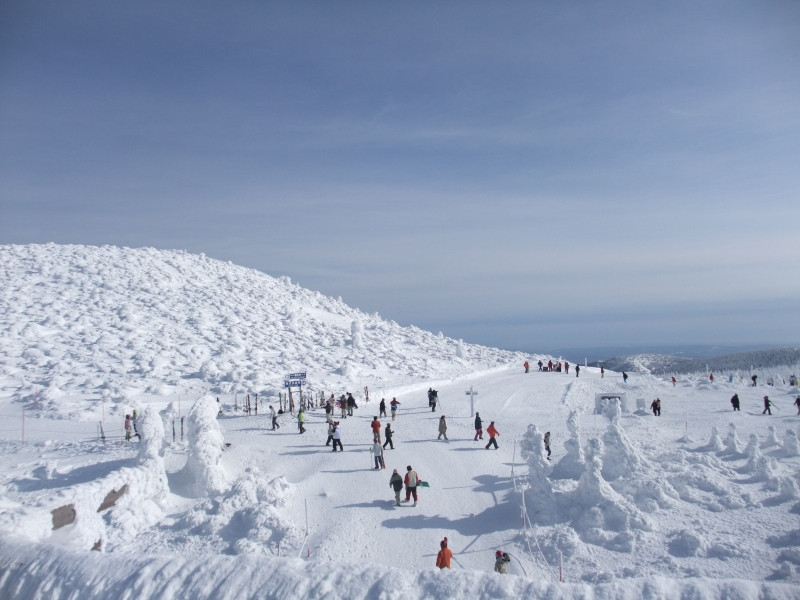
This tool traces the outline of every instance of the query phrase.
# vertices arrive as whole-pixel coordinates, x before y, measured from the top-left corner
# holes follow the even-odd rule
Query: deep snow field
[[[799,390],[784,383],[796,371],[772,369],[775,386],[749,386],[749,372],[681,375],[674,387],[668,378],[632,373],[626,384],[618,373],[583,367],[579,374],[537,372],[540,357],[475,346],[368,315],[288,281],[200,256],[149,249],[45,245],[0,247],[0,598],[800,598],[800,418],[792,404]],[[282,414],[279,431],[271,431],[266,406],[277,405],[285,374],[306,372],[305,397],[354,392],[360,407],[341,424],[344,453],[331,453],[322,409],[308,410],[305,434],[299,435],[294,414]],[[386,470],[375,470],[369,452],[372,420],[381,397],[402,402],[392,427],[395,447],[385,451]],[[396,506],[388,483],[393,467],[403,473],[410,464],[431,487],[421,488],[418,506]],[[497,451],[475,437],[469,390],[486,427],[493,420],[500,432]],[[123,417],[136,407],[142,440],[123,441]],[[442,572],[433,565],[443,536],[454,553],[451,570]],[[513,555],[508,576],[492,573],[497,548]],[[241,412],[246,395],[259,398],[258,416]],[[427,405],[426,389],[437,388],[441,402],[434,414]],[[541,435],[551,431],[552,460],[546,461]],[[445,414],[448,440],[437,440],[439,416]],[[761,415],[763,394],[774,400],[773,415]],[[648,407],[659,396],[663,415],[655,418]],[[743,410],[734,413],[728,400],[738,392]]]

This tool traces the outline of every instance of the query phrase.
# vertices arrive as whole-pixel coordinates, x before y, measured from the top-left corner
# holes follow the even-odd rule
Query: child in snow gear
[[[770,415],[771,415],[771,406],[772,404],[768,397],[765,394],[764,399],[764,410],[762,411],[762,415],[766,413]]]
[[[416,506],[418,498],[417,495],[417,487],[419,480],[417,472],[413,470],[410,464],[407,468],[407,472],[405,476],[404,481],[406,488],[406,497],[404,502],[408,502],[413,495],[414,500],[414,506]]]
[[[451,568],[450,563],[452,556],[452,551],[448,547],[448,541],[446,536],[440,543],[440,550],[437,556],[436,562],[436,566],[442,569],[447,568]]]
[[[496,559],[494,568],[495,572],[506,574],[508,573],[507,566],[511,559],[509,555],[502,551],[498,550],[495,555]]]
[[[397,411],[397,406],[401,404],[393,397],[392,401],[390,403],[392,420],[395,420],[396,415]]]
[[[498,445],[496,441],[496,437],[499,436],[499,432],[497,430],[494,425],[494,421],[492,421],[488,427],[487,432],[490,437],[489,441],[485,447],[485,449],[489,449],[490,446],[494,445],[495,449],[498,449]]]
[[[379,404],[379,417],[387,417],[386,407],[386,403],[384,398],[382,398]]]
[[[740,411],[740,401],[738,395],[739,394],[735,394],[731,397],[730,401],[732,405],[734,411]],[[800,415],[800,410],[799,413]]]
[[[373,435],[373,437],[377,439],[378,443],[380,443],[381,428],[381,424],[377,416],[374,416],[372,421],[370,425]]]
[[[383,445],[384,449],[388,443],[391,449],[394,449],[392,438],[393,433],[390,423],[387,423],[385,428],[384,433],[386,439]]]
[[[333,442],[333,452],[337,452],[336,451],[337,444],[341,452],[343,448],[341,441],[341,435],[339,421],[335,422],[334,421]]]
[[[446,434],[447,426],[445,418],[445,414],[440,417],[438,429],[439,434],[437,439],[441,439],[443,435],[446,441],[448,439]]]
[[[483,440],[482,435],[483,432],[482,427],[482,421],[479,415],[479,412],[476,412],[474,427],[475,427],[475,434],[474,441],[477,441],[479,439]]]
[[[547,431],[544,436],[544,443],[545,449],[547,453],[547,460],[551,459],[550,437],[550,433],[551,432]]]
[[[381,469],[385,468],[385,465],[383,457],[383,449],[380,443],[378,438],[376,437],[373,444],[371,452],[373,454],[375,461],[375,469]]]
[[[395,506],[401,506],[401,500],[400,496],[403,486],[403,479],[398,473],[397,469],[394,469],[389,484],[393,489],[395,493]]]

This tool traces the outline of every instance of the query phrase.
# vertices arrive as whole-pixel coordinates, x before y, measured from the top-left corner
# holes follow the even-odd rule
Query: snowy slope
[[[371,317],[283,280],[184,253],[110,248],[30,246],[3,248],[3,348],[0,378],[0,473],[0,597],[386,598],[759,598],[800,597],[800,453],[793,400],[799,390],[784,385],[754,389],[741,380],[709,382],[705,375],[682,377],[674,388],[668,380],[634,373],[625,385],[618,374],[585,367],[580,374],[522,372],[520,355],[466,344]],[[306,433],[299,436],[292,414],[283,414],[274,433],[265,412],[287,371],[306,370],[313,389],[326,395],[357,391],[360,409],[341,423],[345,452],[330,453],[323,410],[309,410]],[[385,450],[387,469],[375,471],[369,454],[371,421],[381,396],[402,402],[394,427],[395,450]],[[395,506],[388,482],[392,468],[403,472],[409,464],[428,482],[417,506]],[[469,390],[486,426],[493,420],[500,431],[499,450],[487,449],[475,437]],[[138,407],[143,441],[121,440],[122,414]],[[439,572],[433,565],[444,535],[454,553],[452,571]],[[52,509],[73,505],[76,521],[54,532]],[[257,416],[235,410],[247,391],[265,399]],[[491,573],[496,549],[512,553],[510,576]],[[428,408],[425,391],[433,385],[442,400],[435,414]],[[774,416],[761,416],[761,397],[767,392],[775,403]],[[663,416],[655,417],[645,409],[655,396],[663,400]],[[551,431],[553,460],[545,460],[541,434]],[[621,396],[624,406],[608,401],[597,414],[597,395]],[[229,294],[211,294],[212,282],[224,276]],[[448,441],[436,439],[440,415],[446,415]],[[112,490],[126,489],[113,505],[98,512]],[[743,411],[731,413],[728,398],[738,391]],[[113,305],[127,301],[124,320]],[[104,444],[97,436],[101,422],[108,437]]]

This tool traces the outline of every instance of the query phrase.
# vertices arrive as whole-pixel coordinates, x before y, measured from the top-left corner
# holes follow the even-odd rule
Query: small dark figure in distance
[[[766,413],[770,415],[771,415],[771,406],[772,404],[768,397],[768,396],[765,395],[763,401],[764,399],[764,410],[762,411],[762,415]]]
[[[551,456],[550,437],[551,435],[549,431],[547,431],[544,436],[544,443],[545,449],[547,453],[547,460],[551,460]]]
[[[731,397],[730,401],[732,405],[734,411],[740,411],[740,401],[738,395],[739,394],[735,394]]]

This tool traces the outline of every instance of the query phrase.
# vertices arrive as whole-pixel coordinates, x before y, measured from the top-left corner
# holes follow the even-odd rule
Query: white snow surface
[[[795,386],[751,386],[745,377],[710,382],[705,373],[681,376],[674,387],[668,378],[632,373],[625,385],[620,374],[588,367],[579,374],[538,372],[536,361],[550,358],[482,347],[383,320],[283,279],[182,251],[52,245],[0,246],[0,598],[567,598],[800,598],[800,464]],[[278,407],[286,374],[306,372],[305,399],[353,392],[360,408],[340,423],[344,452],[329,451],[324,410],[314,407],[306,412],[306,434],[298,434],[296,413],[279,415],[280,429],[272,432],[267,405]],[[385,449],[386,470],[373,469],[370,424],[382,397],[402,402],[396,418],[379,417],[393,426],[395,449]],[[403,475],[410,464],[430,486],[419,488],[419,504],[395,506],[388,479],[395,468]],[[440,540],[446,536],[454,556],[450,571],[434,567]],[[123,440],[123,421],[136,408],[141,439]],[[494,555],[499,548],[513,555],[508,575],[493,573]],[[613,400],[596,414],[596,394],[626,394],[625,409]],[[484,439],[476,442],[471,397],[484,422]],[[500,430],[498,450],[485,448],[490,421]],[[427,406],[427,388],[437,388],[440,402],[435,413]],[[658,396],[662,402],[662,417],[640,409]],[[437,440],[439,417],[446,414],[448,440]],[[257,415],[241,411],[248,394],[259,407]],[[54,530],[55,515],[70,514],[74,520]],[[765,393],[774,402],[772,415],[761,415]],[[550,430],[552,458],[548,462],[542,439]],[[742,411],[732,413],[729,399],[738,392]]]

